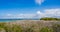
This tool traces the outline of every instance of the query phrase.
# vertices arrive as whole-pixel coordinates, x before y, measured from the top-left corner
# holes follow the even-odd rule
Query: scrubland
[[[0,32],[60,32],[60,22],[58,21],[56,21],[52,20],[54,21],[50,21],[38,20],[17,20],[19,21],[7,22],[0,22]]]

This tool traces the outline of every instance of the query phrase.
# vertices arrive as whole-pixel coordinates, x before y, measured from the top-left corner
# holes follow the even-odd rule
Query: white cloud
[[[40,5],[46,0],[35,0],[36,4]]]
[[[5,16],[12,16],[12,14],[8,14]]]
[[[45,13],[48,15],[53,16],[57,16],[55,17],[60,16],[60,9],[48,9],[44,11],[47,11]]]
[[[19,18],[32,18],[36,15],[34,14],[21,14],[23,15],[20,14],[16,16]]]
[[[41,12],[39,11],[37,11],[37,14],[41,14]]]
[[[3,14],[3,18],[36,18],[47,17],[60,17],[60,9],[45,9],[44,12],[38,11],[37,10],[36,14],[16,14],[18,15],[8,14],[4,16]]]
[[[37,11],[37,15],[36,16],[40,18],[44,16],[44,13],[40,12],[42,11]]]
[[[19,14],[15,15],[11,14],[10,14],[3,15],[3,18],[9,18],[7,19],[12,18],[35,18],[33,17],[37,14]],[[1,18],[1,17],[0,16],[0,18]]]
[[[40,12],[40,17],[60,17],[60,9],[45,9],[43,14],[43,12]]]

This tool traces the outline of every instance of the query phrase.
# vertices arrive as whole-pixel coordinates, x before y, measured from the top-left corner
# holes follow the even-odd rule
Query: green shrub
[[[33,29],[32,28],[28,28],[23,32],[33,32]]]
[[[53,32],[53,29],[47,27],[43,27],[40,31],[41,32]]]
[[[22,30],[20,26],[18,25],[12,25],[12,28],[11,26],[7,26],[4,28],[6,31],[7,32],[22,32]]]
[[[0,28],[1,28],[5,27],[6,23],[0,23]]]
[[[20,25],[15,25],[17,24],[13,25],[12,24],[12,28],[8,23],[8,25],[5,23],[0,23],[0,31],[4,31],[3,30],[6,32],[22,32],[22,29]]]
[[[22,30],[21,26],[17,25],[13,25],[12,30],[12,31],[17,32],[22,32]]]
[[[39,19],[41,20],[60,20],[59,18],[51,18],[48,17],[44,18]]]
[[[54,24],[52,27],[54,32],[60,32],[60,24]]]

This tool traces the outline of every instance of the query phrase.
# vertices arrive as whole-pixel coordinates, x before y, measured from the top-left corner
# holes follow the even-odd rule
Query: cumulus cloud
[[[41,11],[37,11],[37,14],[42,14]]]
[[[8,14],[5,16],[12,16],[12,14]]]
[[[45,9],[43,14],[43,12],[40,12],[40,17],[60,17],[60,9]]]
[[[11,14],[3,15],[2,17],[5,18],[36,18],[47,17],[60,17],[60,9],[46,9],[42,11],[44,11],[45,12],[38,11],[34,14],[19,14],[15,15]],[[1,18],[1,17],[0,17],[0,18]]]
[[[24,18],[32,18],[36,15],[34,14],[21,14],[23,15],[20,14],[16,16],[19,16],[17,17]]]
[[[11,14],[7,14],[2,16],[4,17],[2,18],[8,18],[6,19],[15,18],[32,18],[37,14],[19,14],[15,15]],[[1,17],[0,16],[0,18],[1,18]]]
[[[35,0],[36,4],[40,5],[46,0]]]
[[[36,12],[36,17],[40,18],[44,16],[43,12],[39,11]]]

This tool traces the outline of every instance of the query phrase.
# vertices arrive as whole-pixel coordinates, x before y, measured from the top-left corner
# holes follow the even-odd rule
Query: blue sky
[[[39,17],[42,17],[42,16],[45,17],[45,16],[48,17],[49,16],[49,17],[59,17],[60,15],[59,13],[60,13],[60,0],[0,0],[0,18],[34,18],[35,17],[39,18]],[[54,10],[58,11],[57,14],[56,13]],[[55,14],[59,16],[55,16]],[[54,15],[52,16],[52,14]],[[46,12],[49,12],[49,13]],[[51,15],[51,16],[48,15]],[[51,14],[51,13],[53,13]],[[49,11],[50,10],[50,11]],[[58,13],[59,12],[59,13]],[[50,13],[50,14],[49,13]],[[54,13],[54,14],[53,14]],[[29,16],[30,15],[30,16]]]

